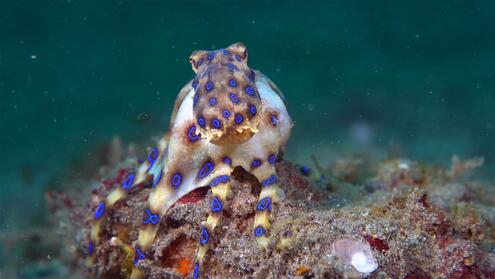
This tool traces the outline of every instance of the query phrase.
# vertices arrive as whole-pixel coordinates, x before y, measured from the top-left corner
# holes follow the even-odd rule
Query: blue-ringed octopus
[[[211,186],[212,197],[210,210],[207,220],[200,225],[199,244],[194,260],[193,278],[200,278],[202,265],[216,227],[220,223],[223,209],[227,206],[232,173],[235,167],[241,167],[256,177],[261,185],[261,190],[256,208],[252,234],[261,248],[266,249],[269,243],[268,237],[270,233],[270,215],[274,205],[280,197],[277,174],[274,165],[288,141],[293,123],[288,113],[282,93],[275,84],[260,72],[252,69],[247,65],[248,55],[246,47],[239,42],[224,49],[209,51],[194,51],[189,59],[196,76],[182,88],[176,100],[170,123],[169,131],[161,138],[156,148],[151,149],[147,159],[134,173],[128,174],[121,185],[100,201],[95,209],[89,244],[90,251],[100,241],[101,225],[107,214],[116,203],[126,198],[131,188],[147,180],[151,180],[153,189],[150,194],[144,212],[138,239],[129,248],[134,254],[134,265],[130,277],[134,279],[145,277],[145,272],[140,269],[140,261],[146,258],[147,251],[152,247],[161,219],[176,201],[193,190],[207,185]]]

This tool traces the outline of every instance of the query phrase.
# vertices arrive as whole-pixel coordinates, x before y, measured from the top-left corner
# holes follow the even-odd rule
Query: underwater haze
[[[46,206],[46,192],[85,188],[65,183],[69,177],[87,181],[86,191],[91,187],[90,181],[103,162],[101,153],[116,135],[126,144],[149,145],[152,137],[162,135],[167,129],[174,101],[179,91],[194,75],[188,60],[192,51],[217,49],[242,41],[249,50],[249,65],[270,77],[284,93],[289,112],[295,124],[285,158],[312,167],[312,155],[325,164],[340,155],[370,152],[385,157],[400,156],[448,167],[454,154],[461,158],[484,157],[485,162],[478,174],[488,180],[494,180],[495,160],[495,1],[155,1],[4,1],[0,2],[0,116],[2,125],[0,144],[0,234],[5,242],[12,235],[34,230],[52,233]],[[40,256],[26,255],[22,247],[11,250],[13,258],[1,256],[0,268],[24,262],[26,258]],[[19,278],[43,278],[39,273],[23,266]],[[40,248],[43,258],[49,253]]]

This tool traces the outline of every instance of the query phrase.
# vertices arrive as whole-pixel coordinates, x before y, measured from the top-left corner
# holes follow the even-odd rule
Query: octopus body
[[[100,202],[95,211],[89,245],[90,251],[99,240],[101,225],[107,212],[119,201],[125,199],[132,187],[151,179],[153,188],[149,196],[138,237],[133,246],[128,245],[128,249],[134,253],[134,266],[130,278],[142,278],[146,276],[140,268],[140,261],[146,258],[147,251],[151,248],[159,226],[160,219],[177,200],[197,188],[211,185],[212,197],[210,210],[207,220],[201,224],[199,235],[199,246],[194,259],[193,278],[198,278],[205,255],[209,248],[212,235],[221,218],[229,196],[231,176],[235,167],[241,167],[255,176],[262,186],[255,212],[253,235],[261,248],[267,248],[270,225],[270,214],[275,203],[279,197],[278,179],[274,165],[289,138],[292,122],[287,110],[281,93],[274,83],[261,73],[250,68],[247,64],[248,55],[246,47],[239,42],[224,49],[212,51],[196,51],[189,57],[195,75],[194,79],[184,86],[177,97],[171,119],[169,132],[164,135],[157,147],[152,149],[147,159],[136,172],[128,175],[120,187],[116,189]]]

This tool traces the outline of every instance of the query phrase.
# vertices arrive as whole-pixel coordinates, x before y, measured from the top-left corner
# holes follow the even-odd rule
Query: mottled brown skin
[[[209,216],[201,226],[199,248],[194,260],[194,279],[200,275],[199,271],[210,245],[210,239],[220,221],[230,193],[230,177],[235,167],[241,167],[257,178],[262,186],[253,224],[253,235],[261,248],[267,248],[269,239],[270,219],[272,206],[278,199],[278,181],[274,164],[279,153],[284,147],[290,135],[292,123],[285,106],[282,95],[276,86],[260,72],[250,69],[247,63],[247,51],[244,45],[237,43],[225,49],[213,51],[195,51],[189,60],[196,75],[180,92],[176,100],[170,123],[170,129],[159,142],[157,148],[152,151],[127,186],[116,189],[101,203],[105,205],[101,215],[95,219],[92,229],[90,244],[95,246],[99,241],[100,229],[103,218],[116,202],[125,198],[130,188],[145,181],[152,181],[153,189],[149,196],[138,238],[132,246],[113,237],[112,241],[134,256],[134,265],[131,276],[133,279],[146,277],[140,267],[140,261],[146,258],[158,231],[160,220],[174,203],[189,192],[206,185],[210,185],[213,197]]]
[[[197,120],[198,131],[214,143],[219,144],[236,144],[244,142],[250,138],[257,130],[259,123],[258,117],[250,112],[250,105],[259,111],[261,107],[261,99],[255,84],[255,72],[247,66],[247,51],[244,45],[235,44],[226,49],[213,52],[197,51],[192,54],[190,59],[193,69],[197,74],[192,83],[198,82],[196,93],[197,102],[193,107],[194,115],[196,120],[203,116],[206,125],[200,125]],[[235,122],[235,115],[240,115],[244,118],[242,122]],[[222,115],[225,110],[229,111],[230,117],[226,118]],[[219,121],[220,126],[215,127],[213,122],[215,118]],[[252,88],[251,95],[246,93],[247,89],[250,93]]]

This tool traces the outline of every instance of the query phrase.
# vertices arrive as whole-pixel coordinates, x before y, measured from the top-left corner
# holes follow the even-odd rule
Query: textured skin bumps
[[[192,84],[195,91],[193,106],[194,115],[199,132],[208,139],[220,144],[227,144],[240,143],[249,139],[257,130],[259,123],[258,111],[261,107],[261,99],[255,83],[255,72],[247,66],[247,50],[242,44],[235,44],[226,49],[208,52],[200,51],[193,53],[190,60],[193,68],[197,74]]]
[[[284,103],[283,97],[277,86],[260,72],[251,69],[247,64],[247,48],[239,42],[224,49],[209,51],[195,51],[189,59],[196,77],[184,86],[176,99],[171,119],[169,131],[160,140],[157,147],[152,149],[147,159],[132,176],[132,182],[128,177],[125,184],[111,192],[109,196],[99,202],[103,204],[95,216],[91,233],[90,242],[92,249],[96,249],[99,242],[108,241],[100,238],[101,224],[115,203],[126,198],[132,188],[149,180],[153,187],[144,210],[138,239],[130,243],[124,243],[114,236],[112,241],[119,244],[126,251],[132,251],[134,267],[130,278],[142,278],[146,275],[140,268],[140,261],[147,259],[160,225],[160,221],[170,207],[180,198],[198,188],[209,185],[212,192],[211,208],[207,220],[201,224],[199,235],[198,251],[194,259],[194,269],[193,278],[200,276],[202,264],[216,227],[221,221],[223,210],[228,204],[232,174],[235,167],[241,167],[255,176],[262,186],[257,207],[253,209],[255,216],[253,223],[253,237],[262,248],[267,248],[270,230],[270,215],[274,205],[278,199],[278,180],[274,164],[289,138],[292,122]]]

